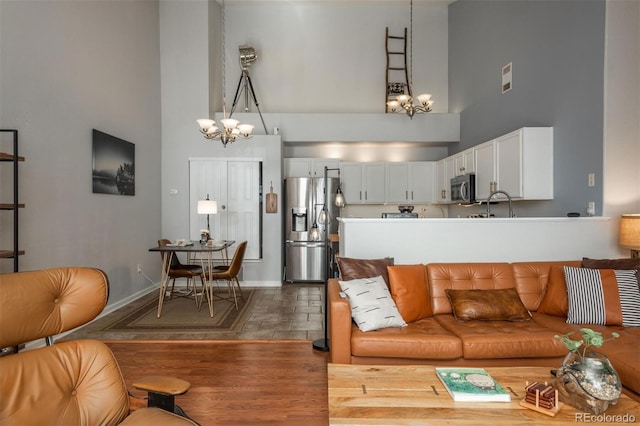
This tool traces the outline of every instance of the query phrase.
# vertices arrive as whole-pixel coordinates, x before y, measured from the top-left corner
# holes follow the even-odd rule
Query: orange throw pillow
[[[567,289],[563,267],[556,265],[551,267],[549,278],[545,294],[537,310],[538,314],[539,313],[560,317],[567,317],[568,313],[568,298]]]
[[[388,266],[389,283],[391,294],[401,315],[406,322],[412,322],[424,318],[433,316],[432,306],[427,283],[426,267],[420,263],[415,265],[402,265]]]

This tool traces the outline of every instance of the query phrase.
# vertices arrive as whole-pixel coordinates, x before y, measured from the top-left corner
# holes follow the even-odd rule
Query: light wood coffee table
[[[580,412],[566,404],[556,416],[552,417],[521,407],[519,403],[524,397],[525,381],[552,382],[549,368],[533,367],[485,368],[490,375],[512,394],[512,402],[454,402],[435,374],[435,366],[373,366],[328,364],[328,390],[330,425],[477,425],[564,424],[595,423],[599,420],[605,423],[629,423],[640,422],[640,403],[622,395],[616,405],[610,406],[606,412],[599,417]],[[625,415],[630,419],[625,421],[620,417]]]

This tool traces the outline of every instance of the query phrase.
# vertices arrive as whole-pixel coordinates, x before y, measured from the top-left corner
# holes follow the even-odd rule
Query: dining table
[[[213,285],[214,264],[216,261],[215,254],[220,254],[220,261],[224,265],[229,265],[229,260],[228,249],[235,244],[235,240],[209,240],[208,242],[196,241],[180,241],[160,246],[150,248],[149,251],[154,252],[160,252],[162,256],[162,267],[160,287],[158,302],[157,317],[160,318],[164,300],[169,283],[169,270],[173,256],[177,256],[178,253],[187,253],[187,263],[197,264],[199,263],[202,268],[205,279],[205,286]],[[210,316],[213,317],[213,300],[207,300],[209,308]],[[195,284],[187,295],[192,292],[197,302],[197,294]]]

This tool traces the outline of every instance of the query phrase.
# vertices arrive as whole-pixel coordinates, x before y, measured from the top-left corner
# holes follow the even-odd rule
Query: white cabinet
[[[481,144],[475,147],[476,200],[486,200],[494,188],[496,179],[495,150],[495,139]]]
[[[475,167],[474,148],[470,148],[466,150],[456,154],[453,157],[453,171],[452,169],[453,176],[451,177],[459,176],[475,172]]]
[[[402,203],[408,201],[409,196],[408,191],[409,172],[407,163],[400,162],[396,163],[386,163],[385,182],[385,200],[388,202],[395,202]]]
[[[553,127],[525,127],[475,147],[476,173],[476,198],[480,200],[488,198],[491,192],[497,190],[505,191],[514,199],[540,200],[545,199],[553,199]],[[505,199],[504,195],[498,195],[497,199]]]
[[[441,159],[436,164],[436,203],[446,203],[450,201],[450,180],[448,180],[447,167],[447,159]]]
[[[413,162],[409,164],[409,201],[417,203],[431,203],[436,201],[436,166],[434,162]]]
[[[384,203],[385,189],[385,162],[380,162],[362,163],[340,162],[341,183],[341,187],[348,204],[379,204]]]
[[[331,169],[337,169],[339,166],[339,159],[312,158],[285,158],[284,161],[285,177],[324,177],[324,168],[325,166]],[[337,172],[333,171],[328,173],[328,177],[337,177]]]
[[[496,139],[496,173],[497,189],[505,191],[513,198],[533,200],[553,199],[553,129],[549,127],[525,127]]]
[[[386,163],[385,180],[385,202],[392,203],[429,203],[434,202],[434,195],[436,191],[436,170],[435,163],[431,162],[401,162],[397,163]]]

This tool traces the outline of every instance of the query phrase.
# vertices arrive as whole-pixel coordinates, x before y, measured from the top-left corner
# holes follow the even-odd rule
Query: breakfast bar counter
[[[412,219],[346,218],[339,218],[340,250],[341,256],[366,259],[393,257],[396,264],[406,264],[430,262],[503,262],[565,260],[579,260],[583,257],[600,258],[624,257],[617,243],[617,224],[609,217],[530,217],[526,218],[434,218]]]

